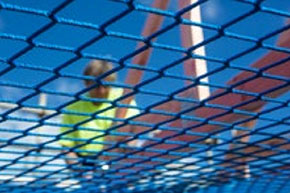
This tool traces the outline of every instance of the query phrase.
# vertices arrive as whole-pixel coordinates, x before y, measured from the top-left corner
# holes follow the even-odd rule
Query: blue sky
[[[70,52],[58,51],[35,47],[14,60],[16,67],[3,75],[1,72],[11,66],[6,61],[28,46],[27,42],[22,40],[27,38],[38,29],[51,21],[47,17],[13,11],[1,7],[0,11],[0,102],[10,101],[15,102],[34,92],[33,87],[54,76],[53,70],[75,56]],[[76,0],[55,15],[56,20],[62,18],[75,20],[93,25],[100,25],[127,8],[125,4],[109,0]],[[36,44],[45,44],[56,45],[61,48],[74,50],[87,41],[101,33],[96,30],[58,23],[32,40]],[[202,19],[204,23],[220,26],[249,11],[253,6],[232,0],[209,0],[201,6]],[[234,33],[259,38],[283,26],[287,18],[259,12],[226,29]],[[83,50],[82,54],[91,54],[108,56],[118,59],[135,50],[138,42],[106,36]],[[228,58],[252,46],[252,44],[244,41],[223,37],[205,46],[206,56],[220,58]],[[120,32],[140,36],[146,18],[148,14],[140,11],[133,12],[109,26],[107,30],[114,32]],[[82,80],[74,78],[59,77],[40,88],[44,91],[74,94],[84,89]],[[9,4],[38,10],[40,14],[47,14],[65,0],[51,0],[47,1],[31,0],[0,0],[1,6]],[[147,66],[155,69],[159,69],[182,57],[181,53],[159,49],[154,49]],[[145,89],[165,93],[170,93],[184,86],[184,81],[166,78],[162,78],[143,87]],[[181,46],[179,27],[175,27],[157,38],[157,43],[173,46]],[[261,48],[233,61],[233,65],[247,67],[265,54],[267,50]],[[209,77],[210,83],[223,85],[241,71],[228,68]],[[72,75],[76,76],[80,75],[89,59],[81,58],[61,70],[60,74]],[[290,9],[289,0],[265,0],[262,5],[289,13]],[[48,94],[48,107],[53,108],[73,99],[72,97]],[[0,123],[0,128],[26,129],[34,124],[8,120]],[[161,100],[161,97],[137,94],[136,99],[139,106],[143,107]],[[280,119],[289,116],[290,109],[286,107],[262,116]],[[176,75],[183,75],[183,67],[181,63],[166,71]],[[57,127],[34,131],[53,136],[59,132]],[[265,130],[272,134],[288,129],[284,124]],[[36,105],[39,96],[37,95],[23,102],[24,105]],[[118,82],[123,83],[126,77],[127,69],[123,69],[118,74]],[[171,0],[168,10],[172,12],[177,12],[177,0]],[[208,71],[211,72],[223,64],[208,62]],[[204,30],[205,40],[213,36],[218,32],[213,30]],[[1,131],[0,135],[10,138],[17,136],[8,129],[7,133]],[[136,0],[135,3],[150,6],[153,0]],[[152,72],[146,72],[142,80],[145,80],[157,74]],[[173,22],[173,18],[165,18],[162,28]],[[289,100],[290,96],[289,92],[278,98],[282,101]],[[273,45],[277,39],[276,36],[264,41]],[[39,141],[22,138],[20,140],[37,144]],[[7,34],[14,36],[17,40],[1,38]],[[272,122],[259,121],[257,127],[269,124]],[[16,111],[15,115],[22,118],[29,116]],[[256,140],[264,136],[255,135],[250,140]],[[230,131],[221,134],[226,137],[230,137]],[[269,104],[264,108],[272,108],[276,104]],[[23,66],[29,67],[29,69],[23,68]],[[212,86],[211,91],[216,90]]]
[[[16,66],[28,65],[33,68],[40,68],[44,70],[34,70],[18,67],[1,76],[0,83],[6,83],[16,85],[32,87],[54,75],[51,71],[66,61],[74,57],[73,53],[45,49],[36,47],[14,60]],[[107,0],[76,0],[67,7],[56,14],[55,18],[68,18],[96,25],[100,25],[105,21],[123,11],[127,8],[125,4]],[[34,39],[34,43],[43,43],[61,46],[67,49],[76,49],[82,44],[100,33],[96,30],[58,23]],[[11,34],[24,39],[41,27],[51,21],[46,17],[0,9],[0,34]],[[206,24],[222,25],[252,9],[252,6],[238,1],[226,0],[209,0],[201,6],[202,19]],[[230,27],[228,31],[257,38],[283,26],[285,21],[284,17],[259,12]],[[88,54],[104,55],[119,59],[134,50],[136,46],[136,41],[122,39],[110,37],[105,37],[85,49],[81,53]],[[244,41],[224,37],[205,46],[207,56],[221,58],[228,58],[252,46],[252,44]],[[106,28],[110,31],[128,33],[136,36],[140,36],[147,13],[139,11],[135,11]],[[45,90],[74,94],[83,88],[82,80],[60,77],[42,87]],[[182,57],[180,53],[158,49],[154,49],[147,66],[155,69],[159,69]],[[39,10],[43,13],[49,12],[62,2],[57,0],[43,1],[31,0],[27,1],[15,0],[0,0],[1,3],[10,3]],[[5,61],[17,52],[28,46],[26,42],[6,39],[0,39],[0,58]],[[170,93],[183,86],[184,81],[163,78],[147,85],[143,88],[166,93]],[[9,87],[0,85],[0,101],[10,100],[16,101],[34,91],[30,89]],[[157,42],[174,46],[180,46],[180,28],[176,27],[158,37]],[[232,69],[226,69],[209,77],[210,83],[223,85],[240,71]],[[267,49],[259,49],[234,61],[234,65],[247,67],[266,53]],[[85,65],[89,60],[85,58],[81,58],[59,72],[67,74],[80,75]],[[285,0],[266,0],[263,5],[286,12],[290,10],[289,2]],[[48,107],[56,107],[73,98],[70,97],[48,95]],[[136,97],[139,106],[146,106],[159,100],[160,97],[149,96],[139,93]],[[180,75],[184,72],[181,64],[167,70],[168,72]],[[177,12],[177,0],[171,0],[168,11]],[[119,72],[118,82],[123,82],[126,76],[127,68]],[[211,30],[204,30],[206,40],[218,32]],[[212,71],[222,64],[208,62],[208,70]],[[152,0],[139,0],[134,2],[148,6],[152,5]],[[37,104],[38,95],[24,102],[24,104]],[[166,18],[164,22],[163,27],[173,22],[173,18]],[[143,78],[145,80],[157,74],[146,72]],[[0,66],[0,71],[6,69],[9,65],[3,61]],[[277,36],[265,41],[273,46]],[[289,98],[289,94],[285,94],[280,100]],[[282,109],[275,114],[281,116]]]

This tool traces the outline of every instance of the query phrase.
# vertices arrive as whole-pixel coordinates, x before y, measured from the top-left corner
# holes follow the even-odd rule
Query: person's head
[[[96,78],[111,70],[113,68],[112,63],[106,61],[98,60],[91,60],[87,65],[83,73],[86,76],[91,76]],[[95,98],[107,98],[111,87],[103,85],[100,83],[98,83],[96,84],[96,81],[92,80],[85,80],[85,83],[86,87],[92,86],[93,85],[97,85],[94,87],[96,88],[91,89],[89,92],[90,97]],[[116,74],[114,73],[112,73],[106,76],[107,77],[102,78],[102,80],[107,81],[111,81],[111,82],[116,80]]]

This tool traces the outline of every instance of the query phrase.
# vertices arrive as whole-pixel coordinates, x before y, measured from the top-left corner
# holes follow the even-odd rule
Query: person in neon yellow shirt
[[[68,127],[60,127],[61,133],[64,133],[59,141],[62,146],[72,148],[79,145],[76,149],[78,153],[74,152],[71,152],[67,154],[69,158],[90,157],[103,149],[104,147],[103,143],[107,138],[105,139],[103,131],[111,127],[113,123],[112,119],[115,117],[116,109],[113,105],[112,102],[122,96],[123,89],[113,88],[109,86],[106,86],[100,83],[98,84],[93,80],[85,80],[85,87],[92,87],[87,94],[87,97],[93,99],[104,99],[104,102],[96,102],[80,100],[66,107],[67,113],[64,113],[62,117],[62,124],[69,125]],[[112,70],[112,64],[108,62],[99,60],[93,60],[86,66],[83,75],[96,78],[111,70]],[[127,108],[126,118],[132,117],[139,113],[138,108]],[[107,82],[116,80],[116,73],[111,73],[102,79]],[[67,164],[73,164],[77,161],[70,159],[66,159]],[[129,105],[136,107],[136,103],[133,99]],[[109,140],[121,141],[116,137]],[[96,113],[96,117],[92,118],[94,113]],[[84,165],[91,165],[89,164],[83,164]]]

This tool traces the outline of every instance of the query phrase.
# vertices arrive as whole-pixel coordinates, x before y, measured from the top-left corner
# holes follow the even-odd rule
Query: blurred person
[[[62,117],[62,124],[66,125],[70,125],[70,127],[61,127],[61,133],[63,133],[59,142],[63,147],[72,148],[76,147],[67,154],[66,162],[70,167],[79,163],[83,166],[96,166],[96,153],[102,151],[105,147],[103,143],[106,142],[120,142],[127,138],[126,136],[121,136],[106,134],[105,136],[104,131],[117,124],[113,120],[116,115],[116,107],[111,103],[123,95],[123,89],[115,88],[105,84],[101,81],[95,81],[95,79],[107,73],[103,79],[106,82],[114,82],[116,79],[116,73],[109,73],[112,69],[112,63],[100,60],[93,60],[88,63],[84,70],[83,75],[94,78],[84,80],[85,87],[90,88],[86,96],[91,99],[99,99],[94,101],[80,100],[66,107],[67,113],[64,113]],[[127,108],[125,119],[131,117],[139,113],[138,108]],[[119,132],[131,132],[134,127],[130,125],[128,125],[115,129]],[[136,107],[136,103],[134,98],[129,105]],[[97,117],[92,116],[95,112]],[[80,160],[77,158],[83,158]]]

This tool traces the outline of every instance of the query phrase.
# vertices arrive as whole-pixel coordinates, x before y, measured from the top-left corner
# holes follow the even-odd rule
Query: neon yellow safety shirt
[[[112,103],[102,103],[96,106],[92,102],[80,100],[66,107],[67,111],[75,113],[83,113],[87,115],[63,114],[62,119],[62,124],[67,124],[71,127],[64,127],[60,128],[61,133],[69,131],[73,131],[67,134],[63,135],[59,141],[60,144],[66,147],[73,147],[77,145],[88,143],[84,140],[88,140],[104,133],[99,130],[105,130],[109,128],[112,124],[112,120],[108,119],[101,119],[104,118],[115,118],[116,108],[112,108],[97,114],[97,116],[101,117],[84,123],[78,126],[78,127],[74,132],[72,126],[90,118],[90,114],[97,112],[112,106]],[[94,152],[99,151],[103,149],[103,144],[89,143],[77,149],[82,150],[88,151],[79,154],[86,155],[91,154],[88,152]],[[113,101],[118,98],[122,96],[123,89],[111,88],[109,93],[108,100]],[[127,108],[126,118],[131,117],[139,113],[139,110],[135,108]],[[95,139],[94,138],[93,142],[103,142],[105,137],[99,137]],[[135,100],[132,100],[130,106],[136,106]],[[83,140],[81,141],[77,139]]]

